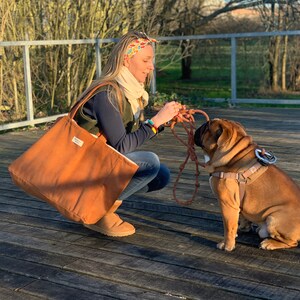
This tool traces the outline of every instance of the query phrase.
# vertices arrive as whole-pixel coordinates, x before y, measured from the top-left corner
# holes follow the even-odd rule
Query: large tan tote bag
[[[97,138],[82,128],[75,122],[74,117],[80,107],[86,103],[103,84],[96,87],[72,108],[69,114],[57,120],[55,124],[35,143],[9,166],[9,171],[14,183],[29,194],[45,201],[56,208],[62,215],[71,220],[88,224],[94,224],[106,213],[128,184],[138,168],[136,164],[109,146],[103,136]]]

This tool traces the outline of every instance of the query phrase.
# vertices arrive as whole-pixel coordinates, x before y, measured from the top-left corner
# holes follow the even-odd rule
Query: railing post
[[[96,45],[95,43],[96,51],[96,75],[98,79],[101,75],[101,68],[102,70],[101,61],[101,52],[100,48],[101,50],[100,40],[98,39],[96,39]]]
[[[236,86],[237,88],[236,81],[236,39],[235,37],[231,37],[231,101],[233,105],[236,105],[237,99],[237,95]]]
[[[150,90],[152,95],[154,95],[156,92],[156,74],[155,59],[155,43],[152,43],[154,54],[153,65],[154,63],[153,77],[150,84]]]
[[[27,115],[27,119],[28,121],[32,121],[34,120],[33,103],[32,96],[32,92],[31,73],[30,64],[29,45],[25,43],[23,50],[24,69],[25,81],[25,89],[26,99]],[[34,125],[33,121],[32,124],[30,125]]]

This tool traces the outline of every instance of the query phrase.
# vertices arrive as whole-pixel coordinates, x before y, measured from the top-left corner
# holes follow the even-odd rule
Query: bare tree
[[[275,24],[280,16],[281,29],[288,29],[295,20],[296,15],[299,20],[299,0],[268,0],[268,5],[260,0],[233,0],[225,2],[219,2],[219,6],[207,8],[207,0],[126,0],[122,1],[108,0],[79,0],[75,1],[69,0],[56,1],[52,0],[1,0],[0,5],[0,40],[10,41],[21,40],[52,40],[119,37],[130,29],[142,30],[153,36],[188,35],[204,33],[205,26],[220,16],[236,9],[259,6],[268,18],[269,24]],[[69,45],[59,46],[30,46],[31,66],[35,114],[51,114],[66,110],[83,90],[96,77],[95,48],[90,45]],[[21,47],[0,47],[0,105],[4,104],[13,109],[12,118],[23,118],[26,113],[22,52]],[[272,41],[270,45],[270,67],[272,75],[271,79],[274,84],[279,83],[281,78],[282,89],[288,86],[298,86],[300,81],[300,63],[296,55],[293,60],[290,54],[296,50],[287,48],[289,39],[285,38],[283,45],[280,39]],[[171,61],[182,60],[182,78],[191,78],[192,60],[194,42],[185,40],[179,43],[170,44],[169,51],[165,56]],[[113,43],[100,46],[104,64]],[[268,29],[274,30],[279,28],[269,25]],[[274,8],[273,16],[266,13]],[[286,83],[284,78],[289,78],[292,83]],[[282,8],[279,13],[278,7]]]
[[[32,40],[53,40],[114,37],[119,36],[127,29],[126,10],[123,2],[111,0],[94,0],[90,1],[80,0],[76,1],[66,0],[61,1],[45,0],[2,0],[0,6],[0,40],[14,41],[27,39]],[[73,45],[57,46],[30,46],[31,69],[35,115],[51,114],[66,110],[66,106],[70,106],[81,92],[96,77],[95,54],[95,48],[90,45]],[[0,106],[4,100],[11,107],[15,119],[26,115],[22,57],[22,49],[18,47],[0,47]],[[107,46],[100,45],[104,61],[105,59]]]
[[[152,0],[153,10],[155,6],[156,20],[156,24],[160,35],[167,32],[170,35],[191,35],[203,33],[205,26],[220,16],[237,9],[254,7],[261,3],[259,0],[235,0],[223,2],[219,1],[217,6],[212,7],[212,1],[208,5],[206,0],[172,0],[158,1]],[[188,41],[183,41],[181,45],[182,55],[182,79],[191,79],[192,55],[192,51],[194,47],[192,39]],[[158,2],[162,3],[159,6]]]
[[[294,60],[293,56],[288,55],[289,51],[289,40],[288,36],[280,37],[279,35],[274,37],[270,37],[269,42],[268,56],[269,72],[269,81],[270,87],[273,91],[277,91],[280,89],[284,91],[287,89],[287,84],[286,80],[288,76],[287,73],[287,66],[289,63],[294,66],[298,64]],[[276,31],[289,30],[298,23],[299,25],[299,1],[294,0],[290,1],[273,0],[262,4],[257,8],[260,11],[264,26],[267,31]]]
[[[19,97],[20,91],[24,86],[23,82],[24,82],[21,59],[23,50],[18,47],[10,48],[6,48],[0,47],[0,104],[4,110],[10,110],[13,106],[16,115],[20,116],[22,109],[24,106],[24,97]],[[14,23],[15,10],[17,5],[15,1],[2,1],[0,4],[0,41],[11,40],[16,40],[19,32]]]

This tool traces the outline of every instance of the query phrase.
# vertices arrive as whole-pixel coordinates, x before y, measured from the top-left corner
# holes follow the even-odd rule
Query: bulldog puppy
[[[260,248],[268,250],[296,247],[300,238],[300,188],[289,176],[273,164],[269,164],[261,160],[265,152],[254,143],[241,124],[223,119],[214,119],[205,123],[195,131],[194,138],[195,144],[203,149],[205,160],[204,169],[210,173],[210,185],[213,192],[219,200],[223,220],[224,232],[224,240],[217,244],[217,248],[232,251],[235,247],[239,220],[240,224],[239,229],[246,231],[250,229],[251,222],[258,225],[258,233],[261,239]],[[255,150],[261,151],[262,156],[255,154]]]

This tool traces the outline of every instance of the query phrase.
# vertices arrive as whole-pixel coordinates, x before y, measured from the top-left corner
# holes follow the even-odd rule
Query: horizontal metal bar
[[[288,105],[300,105],[300,100],[296,99],[295,100],[289,99],[251,99],[237,98],[235,102],[235,103],[244,104],[267,104]],[[35,119],[31,121],[25,121],[0,125],[0,131],[2,131],[12,129],[29,126],[32,126],[36,124],[46,123],[52,121],[56,120],[59,117],[66,115],[67,114],[58,114],[60,115],[55,115],[53,116]],[[203,98],[204,101],[214,102],[218,103],[227,102],[231,102],[231,99],[225,98]]]
[[[256,32],[242,33],[218,34],[184,36],[162,37],[157,37],[157,39],[161,41],[184,40],[224,39],[245,38],[250,38],[274,36],[300,36],[300,30],[293,31]],[[0,47],[21,46],[49,46],[53,45],[98,44],[116,42],[120,39],[116,38],[99,39],[95,38],[95,39],[64,40],[49,40],[27,41],[0,41]],[[30,120],[0,125],[0,131],[5,130],[28,126],[32,126],[36,124],[44,123],[52,121],[66,114],[57,115],[48,117]],[[300,104],[300,100],[282,99],[244,99],[238,98],[234,103],[257,104],[293,104],[298,105]],[[218,102],[227,102],[233,99],[208,98],[203,100]]]
[[[300,105],[300,100],[298,99],[255,99],[237,98],[235,102],[237,103],[252,104],[273,104],[284,105],[288,104],[295,105]],[[231,99],[229,98],[203,98],[204,101],[209,101],[218,103],[231,101]]]
[[[97,42],[101,43],[105,43],[116,42],[119,40],[115,38],[110,38],[108,39],[90,39],[70,40],[45,40],[25,41],[10,41],[0,42],[0,46],[6,47],[11,46],[39,46],[58,45],[81,44],[96,44]]]
[[[170,36],[164,37],[157,37],[156,39],[161,41],[182,40],[212,39],[222,39],[239,38],[260,37],[277,36],[281,36],[290,35],[288,36],[296,35],[300,35],[300,30],[296,30],[292,31],[285,31],[263,32],[236,33],[224,34],[218,34],[198,35],[176,36],[168,37]],[[7,46],[23,46],[27,45],[31,46],[52,45],[57,45],[80,44],[94,44],[98,42],[103,43],[117,42],[120,39],[116,38],[112,38],[100,39],[94,38],[96,39],[90,39],[68,40],[49,40],[27,41],[0,41],[0,46],[6,47]]]
[[[52,121],[56,120],[59,117],[67,115],[65,114],[58,114],[60,115],[55,115],[47,117],[35,119],[30,121],[24,121],[12,123],[0,125],[0,131],[2,131],[12,129],[29,126],[32,126],[36,124],[46,123]]]
[[[300,100],[298,99],[292,100],[294,99],[243,99],[241,98],[236,100],[238,101],[236,102],[240,103],[257,104],[279,104],[281,105],[286,104],[290,104],[299,105],[300,104]]]
[[[294,31],[285,31],[263,32],[258,32],[240,33],[220,34],[198,35],[179,36],[165,37],[157,37],[157,40],[163,41],[176,40],[190,40],[211,39],[220,39],[241,38],[258,37],[279,36],[283,36],[290,35],[288,36],[296,35],[300,35],[300,30],[296,30]]]

